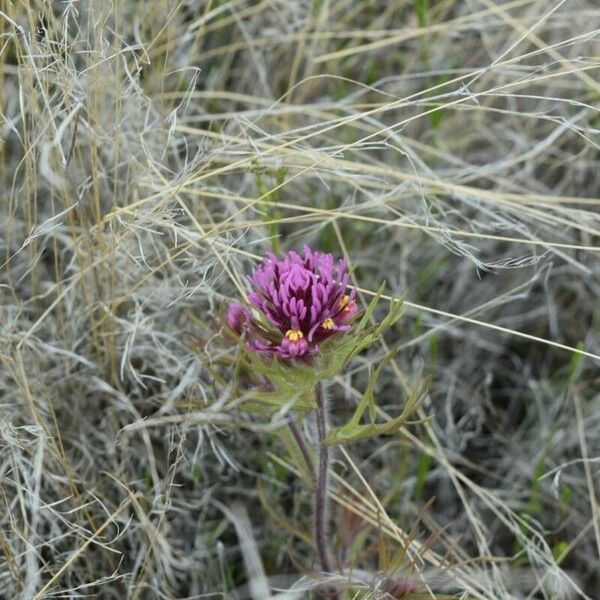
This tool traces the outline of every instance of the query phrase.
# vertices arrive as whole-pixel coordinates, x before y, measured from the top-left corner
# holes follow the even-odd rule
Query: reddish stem
[[[327,433],[327,413],[320,382],[315,387],[317,432],[319,448],[319,459],[318,472],[315,489],[314,522],[314,535],[316,548],[322,571],[331,574],[331,566],[327,541],[327,496],[329,461],[329,448],[326,443]],[[332,599],[338,600],[339,596],[336,590],[330,589],[329,594]]]

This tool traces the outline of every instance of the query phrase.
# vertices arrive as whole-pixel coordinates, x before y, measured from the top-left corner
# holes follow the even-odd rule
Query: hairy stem
[[[329,448],[325,442],[327,435],[327,414],[321,384],[319,382],[315,389],[316,405],[317,403],[316,414],[317,432],[319,448],[319,459],[318,472],[315,489],[314,520],[314,533],[316,548],[322,571],[331,573],[331,566],[327,541],[326,520],[328,476],[329,462]],[[330,596],[336,600],[339,596],[335,590],[330,590]]]

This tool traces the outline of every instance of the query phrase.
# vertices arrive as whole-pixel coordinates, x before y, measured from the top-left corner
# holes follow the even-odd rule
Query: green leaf
[[[565,484],[561,489],[559,505],[561,510],[565,511],[568,509],[572,493],[572,488]]]
[[[578,368],[581,361],[582,355],[579,353],[573,353],[571,357],[571,361],[568,379],[568,388],[572,385],[575,379],[578,372]],[[579,341],[576,346],[578,350],[583,350],[584,346],[583,342]]]
[[[250,412],[275,412],[287,405],[290,410],[311,410],[317,407],[314,398],[314,391],[310,394],[295,394],[290,390],[285,390],[274,392],[258,392],[252,395],[250,399],[241,405]]]
[[[359,424],[371,399],[365,394],[354,413],[351,419],[347,424],[332,430],[326,441],[327,445],[336,445],[381,435],[388,435],[395,432],[403,426],[408,423],[409,417],[416,409],[424,395],[428,386],[428,381],[421,381],[410,396],[406,401],[401,414],[387,422],[379,424],[372,422],[368,424]]]
[[[553,547],[552,551],[554,558],[558,561],[563,559],[569,551],[570,547],[569,543],[563,540],[562,540],[555,543]]]
[[[376,307],[385,287],[385,282],[383,282],[378,289],[375,294],[372,300],[365,311],[360,321],[356,326],[355,333],[360,332],[366,326],[370,319]]]
[[[426,481],[426,477],[430,470],[432,462],[432,458],[428,453],[423,453],[418,461],[414,494],[414,502],[417,503],[421,501]]]
[[[419,25],[419,27],[423,28],[427,26],[428,1],[429,0],[415,0],[414,7],[417,18]]]
[[[391,434],[398,430],[406,423],[406,419],[403,414],[389,421],[381,424],[357,425],[351,422],[346,425],[333,430],[326,440],[327,445],[337,445],[382,435]]]
[[[396,346],[386,354],[370,377],[366,390],[364,394],[361,404],[365,403],[368,408],[370,421],[374,422],[376,418],[376,406],[374,398],[374,389],[377,381],[382,370],[394,357],[397,353],[397,346]],[[353,418],[358,422],[364,413],[364,409],[363,407],[361,414],[357,416],[358,410],[356,412]]]
[[[281,427],[278,431],[278,435],[298,468],[300,470],[305,481],[313,484],[311,472],[309,470],[301,451],[290,430],[288,427]]]

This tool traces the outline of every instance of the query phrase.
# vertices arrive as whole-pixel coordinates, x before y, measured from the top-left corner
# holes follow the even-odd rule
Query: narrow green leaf
[[[420,502],[422,498],[427,476],[430,470],[432,462],[432,458],[429,454],[423,453],[420,458],[417,464],[416,475],[416,479],[414,493],[414,499],[415,503]]]
[[[312,476],[305,461],[301,451],[290,430],[288,427],[284,426],[278,430],[278,434],[282,442],[298,468],[301,472],[304,480],[312,485]]]
[[[417,18],[419,25],[419,27],[423,28],[427,26],[427,15],[429,6],[428,0],[415,0],[414,7]]]
[[[368,323],[376,307],[385,287],[385,282],[383,282],[378,289],[370,303],[366,309],[361,319],[355,328],[355,333],[362,331]]]

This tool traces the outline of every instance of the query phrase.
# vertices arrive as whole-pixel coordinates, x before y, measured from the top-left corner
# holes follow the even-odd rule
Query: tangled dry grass
[[[273,433],[280,421],[241,413],[232,376],[235,350],[222,344],[219,323],[225,303],[245,290],[245,274],[272,243],[288,249],[304,243],[348,257],[364,303],[385,278],[389,298],[406,294],[408,310],[399,328],[329,388],[334,420],[341,421],[350,413],[371,369],[395,343],[400,353],[384,370],[376,393],[382,419],[400,411],[413,382],[427,374],[432,382],[420,416],[430,418],[390,436],[336,451],[331,510],[332,538],[353,569],[330,577],[354,582],[355,598],[399,598],[398,575],[419,583],[417,598],[535,599],[600,598],[600,525],[597,500],[600,445],[599,211],[600,10],[594,0],[334,0],[78,1],[0,2],[0,399],[0,598],[119,598],[318,597],[309,530],[309,494]]]

